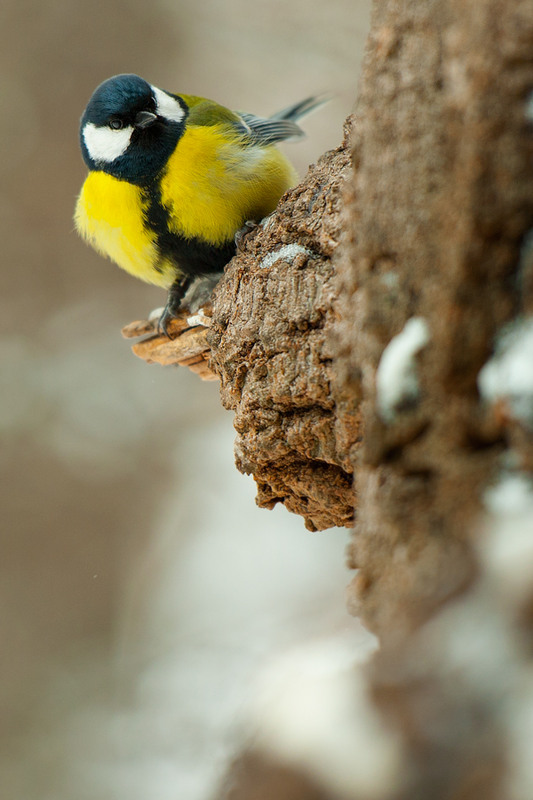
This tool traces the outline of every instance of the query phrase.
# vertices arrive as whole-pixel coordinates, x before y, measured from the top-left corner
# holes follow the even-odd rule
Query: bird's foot
[[[183,299],[182,303],[182,307],[186,307],[188,311],[194,314],[204,305],[209,302],[214,289],[224,273],[220,272],[207,274],[196,278],[187,291],[186,295]]]
[[[158,320],[158,332],[170,339],[176,338],[170,328],[171,321],[179,316],[183,316],[184,309],[191,314],[195,313],[210,300],[214,288],[222,276],[223,272],[217,272],[199,276],[195,279],[189,278],[177,282],[170,287],[166,305]]]
[[[172,319],[178,316],[182,301],[192,281],[190,277],[182,278],[175,281],[170,288],[168,295],[167,302],[159,319],[158,324],[158,332],[163,335],[172,340],[174,337],[169,330],[169,325]]]
[[[157,325],[158,334],[166,336],[169,339],[174,339],[174,335],[169,331],[169,325],[173,319],[175,319],[177,315],[177,309],[173,308],[171,303],[167,302],[159,319]]]

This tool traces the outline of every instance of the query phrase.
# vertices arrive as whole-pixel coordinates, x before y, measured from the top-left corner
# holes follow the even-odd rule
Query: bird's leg
[[[158,330],[170,339],[173,339],[168,330],[168,325],[171,320],[176,317],[180,309],[181,303],[192,281],[191,276],[185,276],[177,278],[171,286],[168,293],[167,302],[158,323]]]
[[[242,252],[243,249],[244,239],[258,224],[258,222],[251,220],[246,220],[240,229],[236,231],[234,238],[237,253]]]
[[[215,273],[209,273],[196,278],[187,292],[186,299],[186,307],[193,314],[210,300],[215,287],[223,275],[223,270]]]

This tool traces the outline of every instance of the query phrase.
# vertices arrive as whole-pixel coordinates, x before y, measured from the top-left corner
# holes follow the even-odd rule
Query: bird
[[[162,90],[135,74],[119,74],[106,80],[95,89],[81,118],[79,135],[82,156],[89,171],[76,202],[74,218],[77,231],[88,243],[132,275],[168,290],[167,302],[159,319],[158,330],[170,338],[169,325],[194,282],[205,280],[212,288],[237,250],[236,243],[246,230],[272,213],[282,195],[297,182],[297,173],[287,157],[276,147],[279,142],[302,138],[305,134],[297,121],[330,99],[325,96],[311,96],[269,117],[233,111],[214,101],[194,95],[177,94]]]

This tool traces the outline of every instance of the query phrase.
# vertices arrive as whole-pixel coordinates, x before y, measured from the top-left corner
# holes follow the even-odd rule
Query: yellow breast
[[[196,237],[215,245],[220,245],[230,240],[246,220],[260,220],[274,210],[282,194],[297,181],[297,174],[287,158],[273,146],[257,147],[244,147],[221,126],[192,126],[185,131],[169,161],[161,183],[161,200],[169,210],[171,230],[186,237]]]
[[[175,272],[170,264],[160,261],[155,243],[155,235],[148,230],[143,223],[143,210],[145,203],[140,188],[102,172],[94,171],[89,174],[84,184],[76,205],[75,220],[77,230],[97,251],[115,261],[119,266],[144,281],[168,288],[175,277]]]
[[[297,175],[285,156],[273,146],[245,147],[221,126],[191,126],[182,136],[163,173],[160,184],[161,204],[166,207],[169,230],[183,238],[196,238],[216,247],[231,242],[236,232],[246,220],[260,220],[274,210],[281,195],[297,181]],[[99,171],[92,171],[87,178],[77,201],[75,221],[78,232],[99,252],[115,261],[119,266],[144,281],[168,288],[177,276],[176,265],[160,257],[156,244],[156,234],[147,227],[143,215],[147,202],[140,188]]]

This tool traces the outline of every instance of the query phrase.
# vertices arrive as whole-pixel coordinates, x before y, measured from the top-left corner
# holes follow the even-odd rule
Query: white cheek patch
[[[155,99],[157,108],[156,109],[157,114],[171,121],[179,122],[184,118],[185,113],[178,101],[176,100],[165,92],[153,86],[151,88]]]
[[[130,143],[133,128],[129,126],[119,130],[114,130],[106,126],[97,126],[89,122],[83,127],[83,137],[88,151],[93,161],[110,163],[125,153]]]

